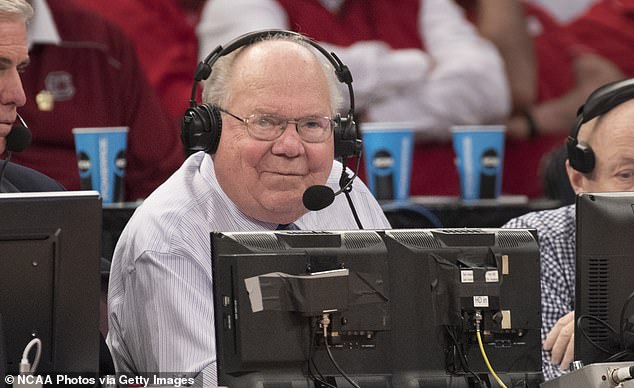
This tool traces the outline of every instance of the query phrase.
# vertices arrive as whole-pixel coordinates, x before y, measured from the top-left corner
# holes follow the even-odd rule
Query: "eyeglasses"
[[[274,114],[255,114],[251,115],[246,118],[242,118],[227,111],[221,108],[217,109],[244,123],[250,136],[256,139],[266,141],[274,140],[282,135],[289,123],[295,124],[298,133],[301,139],[309,143],[320,143],[324,142],[330,138],[332,131],[332,119],[328,117],[310,116],[300,118],[293,120]]]

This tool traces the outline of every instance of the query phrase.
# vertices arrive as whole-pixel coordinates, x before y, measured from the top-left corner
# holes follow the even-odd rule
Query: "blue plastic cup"
[[[504,153],[505,125],[468,125],[466,126],[455,126],[451,128],[453,145],[456,157],[456,165],[459,177],[461,198],[467,200],[498,198],[501,194]]]
[[[412,123],[386,123],[376,122],[374,123],[362,123],[361,128],[363,143],[363,152],[368,188],[378,200],[409,200],[414,138]]]
[[[95,128],[76,128],[72,130],[74,135],[80,180],[80,186],[82,190],[97,190],[102,197],[102,203],[123,202],[125,197],[124,188],[124,179],[126,163],[126,152],[128,127],[99,127]]]

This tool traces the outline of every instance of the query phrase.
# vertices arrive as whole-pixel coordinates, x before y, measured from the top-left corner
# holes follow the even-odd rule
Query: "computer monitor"
[[[384,231],[281,231],[212,233],[212,250],[218,377],[220,385],[242,387],[278,386],[283,387],[314,387],[322,380],[333,386],[352,386],[348,378],[363,387],[469,387],[490,377],[477,344],[473,315],[482,314],[480,326],[483,345],[492,365],[507,383],[536,388],[541,380],[541,359],[539,277],[539,250],[533,234],[527,230],[481,229],[412,229]],[[322,310],[332,311],[325,341],[319,324]]]
[[[99,362],[99,334],[98,327],[100,280],[99,273],[100,246],[102,221],[100,196],[95,191],[73,192],[61,192],[0,194],[0,312],[5,343],[0,345],[0,350],[4,349],[6,372],[16,375],[25,346],[35,337],[40,339],[43,348],[36,373],[97,373]],[[30,362],[34,360],[35,351],[30,354]]]
[[[217,355],[219,384],[232,387],[252,387],[276,383],[293,383],[293,387],[310,386],[312,374],[333,384],[344,379],[330,360],[323,342],[322,328],[318,328],[322,310],[333,310],[328,331],[328,342],[336,362],[359,381],[379,384],[389,379],[391,353],[388,333],[391,323],[389,311],[390,298],[387,250],[380,235],[373,231],[338,232],[273,231],[267,232],[212,233],[212,251]]]
[[[497,386],[479,347],[476,330],[479,325],[482,348],[494,372],[509,386],[537,387],[542,380],[541,367],[541,318],[539,276],[540,269],[539,250],[534,231],[523,229],[463,228],[459,229],[387,230],[384,236],[389,255],[392,289],[392,320],[394,356],[393,382],[395,386],[412,387],[466,387]]]
[[[576,259],[575,344],[575,360],[581,361],[586,365],[599,362],[626,361],[634,361],[634,304],[631,300],[634,296],[634,193],[585,193],[577,195],[576,204],[576,243],[577,255]]]

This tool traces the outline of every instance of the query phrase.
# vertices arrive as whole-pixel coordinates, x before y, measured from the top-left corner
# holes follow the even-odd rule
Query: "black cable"
[[[360,388],[358,384],[353,381],[343,370],[338,364],[334,358],[330,349],[330,346],[328,342],[327,333],[327,328],[330,322],[330,318],[328,314],[324,314],[321,323],[323,327],[323,335],[324,343],[326,347],[326,350],[331,362],[336,369],[340,374],[343,377],[355,388]]]
[[[622,348],[625,348],[625,327],[627,322],[625,318],[625,313],[627,309],[628,306],[634,297],[634,290],[626,299],[621,310],[620,317],[620,343]]]
[[[460,366],[461,366],[463,370],[467,372],[473,376],[481,387],[486,387],[485,383],[481,379],[468,365],[468,360],[465,355],[460,342],[457,338],[456,333],[452,332],[450,326],[446,325],[445,327],[451,339],[453,344],[453,348],[455,349],[458,354],[460,362]]]
[[[317,372],[321,378],[317,378],[313,381],[317,382],[326,388],[336,388],[336,387],[326,381],[326,377],[322,374],[317,366],[313,358],[312,363],[312,364]]]
[[[594,316],[588,315],[582,315],[577,318],[576,323],[576,327],[589,344],[601,351],[607,354],[611,355],[613,352],[596,343],[596,342],[589,337],[587,333],[582,324],[584,319],[589,319],[594,320],[600,323],[614,334],[619,334],[609,323],[604,320]]]
[[[397,213],[405,211],[410,212],[422,218],[430,224],[429,227],[434,228],[442,228],[443,226],[442,222],[438,216],[432,211],[428,208],[422,205],[418,204],[409,204],[411,203],[404,204],[399,201],[395,201],[381,204],[382,209],[389,215],[388,213],[393,212]]]
[[[313,354],[313,347],[314,337],[317,329],[313,329],[314,326],[312,322],[312,318],[310,317],[308,318],[309,330],[309,344],[307,358],[307,373],[313,380],[314,382],[315,378],[315,377],[313,373],[312,372],[311,365]]]
[[[359,385],[354,382],[340,367],[334,358],[331,352],[329,343],[326,336],[324,336],[324,339],[328,355],[332,363],[339,373],[355,388],[360,388]]]
[[[621,351],[614,354],[606,359],[605,362],[630,361],[634,358],[634,351],[627,349]]]
[[[356,209],[355,209],[352,201],[349,192],[344,192],[348,202],[354,218],[360,230],[362,230],[364,229],[357,214]]]
[[[356,223],[359,229],[362,230],[364,229],[361,223],[351,198],[350,193],[352,189],[352,182],[355,178],[360,165],[361,155],[356,158],[355,174],[350,178],[346,172],[346,166],[342,157],[341,161],[342,165],[342,174],[340,178],[339,184],[341,189],[344,193],[347,199],[350,208]]]
[[[312,379],[314,383],[319,383],[322,387],[329,388],[336,388],[336,387],[326,382],[324,377],[319,370],[314,360],[314,353],[315,351],[314,342],[317,330],[319,326],[319,320],[314,319],[315,324],[310,323],[313,318],[309,318],[310,332],[310,337],[309,350],[307,364],[308,375]],[[320,378],[317,378],[314,374],[310,365],[314,366],[316,372],[319,374]]]
[[[447,371],[453,373],[457,373],[459,369],[458,368],[465,370],[462,351],[457,344],[458,342],[450,326],[443,326],[451,340],[451,344],[447,353],[446,366]],[[456,364],[456,360],[458,360],[460,364]],[[451,365],[448,364],[451,362]]]

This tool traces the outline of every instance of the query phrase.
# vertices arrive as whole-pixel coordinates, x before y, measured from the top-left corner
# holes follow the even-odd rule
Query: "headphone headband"
[[[339,81],[346,84],[349,90],[350,100],[349,113],[354,114],[354,95],[352,87],[353,78],[349,68],[338,58],[334,52],[330,53],[317,43],[308,37],[292,31],[277,29],[270,29],[268,30],[256,31],[242,35],[230,42],[224,47],[221,45],[217,46],[204,60],[198,63],[194,75],[194,82],[191,95],[190,102],[193,101],[195,106],[195,99],[198,82],[205,80],[210,76],[213,66],[218,59],[229,54],[238,49],[247,46],[271,36],[276,35],[281,35],[290,37],[294,37],[309,44],[321,53],[331,64]]]
[[[335,125],[334,131],[335,151],[335,156],[342,158],[354,156],[359,157],[361,150],[361,142],[357,126],[354,120],[354,111],[355,105],[351,71],[334,53],[330,53],[313,40],[301,34],[292,31],[277,29],[270,29],[247,33],[240,36],[224,46],[219,45],[202,61],[196,66],[189,105],[181,124],[181,138],[186,148],[190,151],[204,150],[210,153],[215,153],[220,137],[222,122],[217,108],[208,104],[197,105],[196,95],[199,82],[207,79],[211,74],[213,66],[218,59],[231,53],[238,49],[276,35],[292,37],[308,44],[321,53],[332,65],[339,82],[346,84],[349,96],[349,109],[346,117],[342,117],[338,114],[334,119]]]
[[[589,173],[594,169],[595,161],[595,156],[593,151],[589,145],[578,140],[578,136],[581,126],[593,119],[606,113],[622,103],[634,98],[634,78],[609,83],[600,87],[590,94],[586,101],[578,110],[576,119],[574,124],[567,139],[567,147],[569,163],[574,169],[583,173]]]

